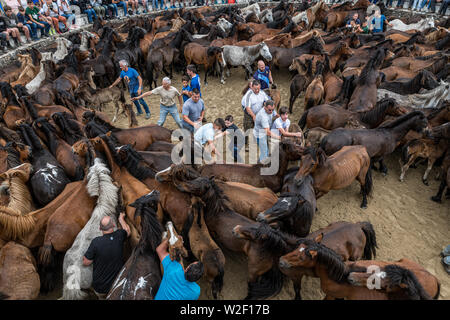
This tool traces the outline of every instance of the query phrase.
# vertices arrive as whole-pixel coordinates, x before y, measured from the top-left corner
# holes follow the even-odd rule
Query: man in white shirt
[[[212,123],[208,123],[202,126],[195,132],[194,137],[195,142],[207,148],[208,154],[214,153],[217,157],[218,151],[214,144],[214,140],[223,134],[222,130],[226,128],[225,122],[222,118],[218,118]],[[211,159],[205,159],[209,161]]]
[[[244,110],[244,122],[243,120],[244,128],[244,132],[254,127],[254,122],[257,114],[263,107],[264,102],[270,99],[265,92],[261,90],[261,83],[257,80],[253,80],[251,86],[251,90],[248,90],[244,96],[241,101],[242,106]]]
[[[284,106],[279,109],[279,116],[273,123],[271,130],[273,133],[281,137],[302,137],[302,132],[288,132],[289,127],[290,125],[290,121],[288,118],[288,108]]]
[[[262,162],[269,156],[268,147],[268,142],[267,137],[270,136],[276,139],[280,139],[280,136],[277,135],[270,130],[272,126],[273,118],[279,118],[274,108],[274,102],[271,100],[269,100],[264,103],[264,107],[259,111],[255,118],[255,126],[253,130],[253,134],[257,141],[260,150],[260,154],[259,161]]]

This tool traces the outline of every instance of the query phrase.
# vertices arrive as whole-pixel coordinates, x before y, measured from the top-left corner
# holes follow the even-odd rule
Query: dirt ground
[[[385,161],[389,169],[388,175],[384,177],[378,172],[373,172],[374,190],[366,210],[360,209],[359,185],[355,182],[344,190],[332,191],[318,200],[318,210],[313,220],[312,231],[336,221],[370,221],[375,228],[378,244],[377,259],[391,261],[399,260],[404,257],[418,262],[441,281],[441,299],[450,299],[450,277],[444,270],[441,264],[439,253],[450,241],[450,200],[444,200],[441,205],[429,200],[435,194],[440,183],[434,179],[436,168],[430,173],[429,186],[425,186],[420,180],[425,168],[424,164],[409,170],[403,183],[398,180],[400,170],[398,160],[401,154],[397,151]],[[209,77],[208,87],[202,83],[202,93],[206,108],[206,117],[210,123],[217,117],[224,117],[229,114],[233,115],[238,126],[242,128],[243,115],[241,107],[241,92],[246,83],[243,69],[232,69],[231,76],[227,80],[225,85],[221,85],[217,78]],[[224,284],[221,299],[243,299],[247,294],[247,273],[245,256],[226,253],[226,262]],[[320,288],[320,280],[312,278],[303,278],[302,295],[304,299],[322,299],[324,295]],[[273,77],[282,95],[282,105],[288,105],[289,95],[290,74],[286,71],[273,71]],[[152,96],[146,99],[151,111],[151,117],[148,121],[139,116],[139,125],[156,123],[159,117],[159,97]],[[287,280],[281,292],[271,299],[292,299],[294,295],[293,287],[291,281]],[[290,115],[291,122],[297,122],[303,112],[303,96],[300,96],[295,103],[293,115]],[[201,282],[202,291],[201,299],[209,299],[207,282]],[[175,74],[171,84],[181,89],[181,74]],[[176,124],[169,114],[165,126],[171,129],[176,129]],[[126,128],[127,120],[122,116],[115,125]],[[203,82],[204,72],[200,71],[200,76]],[[112,117],[112,108],[106,112]]]

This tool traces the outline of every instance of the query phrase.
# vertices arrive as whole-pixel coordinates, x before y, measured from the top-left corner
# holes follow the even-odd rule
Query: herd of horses
[[[420,29],[401,31],[394,28],[379,34],[354,34],[344,27],[346,17],[355,10],[365,14],[370,4],[367,0],[359,0],[353,5],[347,2],[330,7],[323,2],[280,3],[262,10],[256,2],[244,8],[228,6],[217,9],[208,7],[167,11],[155,17],[134,17],[115,26],[97,19],[92,30],[58,39],[54,47],[44,53],[34,49],[19,56],[20,65],[14,65],[1,70],[0,178],[0,296],[5,299],[35,299],[57,287],[62,269],[62,299],[87,299],[92,282],[92,267],[82,266],[82,258],[93,238],[101,235],[97,225],[106,214],[116,219],[123,210],[132,232],[124,250],[127,260],[107,295],[108,299],[153,299],[162,278],[159,259],[155,251],[167,231],[171,239],[170,256],[180,262],[203,261],[208,297],[219,298],[223,286],[226,261],[224,251],[247,256],[248,288],[246,299],[266,299],[279,293],[286,279],[292,279],[296,299],[301,299],[302,276],[318,277],[327,299],[438,299],[440,287],[438,279],[417,263],[406,258],[396,261],[375,261],[377,245],[375,229],[370,222],[336,222],[314,232],[310,231],[319,198],[332,190],[343,189],[356,180],[361,184],[362,208],[366,208],[373,188],[372,169],[388,174],[384,158],[402,147],[402,181],[407,169],[421,158],[429,160],[423,180],[425,184],[432,165],[441,163],[441,186],[433,200],[440,202],[445,189],[450,193],[450,165],[449,42],[448,20],[431,27],[424,23],[404,21]],[[233,67],[243,67],[249,79],[256,59],[264,59],[274,74],[281,68],[292,72],[289,107],[291,113],[299,94],[304,93],[305,110],[295,128],[304,130],[304,140],[282,139],[279,144],[279,170],[272,176],[260,175],[260,169],[271,164],[198,164],[172,163],[172,130],[155,125],[138,126],[132,106],[125,102],[123,89],[107,89],[118,75],[118,61],[123,59],[139,71],[150,88],[159,81],[161,73],[169,75],[191,63],[203,67],[205,84],[208,75],[219,76],[223,84]],[[119,115],[120,107],[129,119],[129,128],[121,129],[112,124]],[[114,101],[116,110],[112,122],[101,109]],[[367,284],[372,275],[380,278],[380,286],[372,290]],[[274,86],[269,93],[274,97],[280,92]]]

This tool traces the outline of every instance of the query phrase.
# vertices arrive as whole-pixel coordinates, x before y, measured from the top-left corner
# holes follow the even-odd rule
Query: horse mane
[[[413,111],[409,113],[401,116],[396,119],[393,121],[384,125],[379,126],[379,128],[386,129],[390,129],[395,127],[399,125],[404,122],[409,120],[416,116],[421,116],[425,117],[425,115],[420,111]]]
[[[41,142],[39,138],[31,127],[27,124],[22,124],[20,125],[19,126],[20,132],[23,137],[23,140],[31,147],[32,147],[33,152],[38,151],[44,150],[44,149]]]
[[[6,104],[6,105],[13,104],[16,106],[20,106],[15,94],[14,93],[10,84],[6,82],[0,82],[0,90],[2,97],[7,98],[8,100]]]
[[[448,106],[446,105],[442,105],[441,107],[437,108],[433,108],[433,109],[429,115],[427,116],[427,120],[431,120],[432,119],[436,116]]]
[[[251,227],[255,240],[260,242],[264,251],[275,253],[285,253],[295,249],[294,245],[295,246],[298,240],[298,238],[293,235],[289,234],[273,228],[269,225],[265,223],[260,223],[255,226]]]
[[[376,51],[375,55],[369,60],[365,66],[361,71],[358,81],[359,85],[363,85],[367,84],[370,78],[372,71],[379,67],[382,63],[385,57],[384,51],[385,50],[380,48],[380,49]]]
[[[390,286],[399,286],[406,283],[408,298],[412,300],[430,300],[432,299],[422,286],[413,272],[397,265],[388,265],[384,267],[384,271],[387,277],[390,281]]]
[[[207,51],[207,55],[210,56],[212,56],[218,52],[222,51],[220,47],[212,46],[210,47],[208,47]]]
[[[129,144],[121,147],[126,149],[125,150],[127,156],[125,161],[121,161],[122,163],[133,176],[139,180],[143,180],[149,177],[153,179],[155,177],[156,171],[147,164],[142,156]]]
[[[23,104],[33,120],[35,120],[39,117],[36,109],[34,106],[34,104],[30,102],[30,99],[26,98],[22,98],[20,99]]]
[[[391,105],[395,104],[395,100],[392,98],[384,98],[376,103],[375,107],[365,112],[361,112],[360,115],[360,120],[365,123],[369,124],[376,123],[381,120],[384,116],[386,112],[386,109]]]
[[[196,180],[206,184],[206,189],[203,196],[206,198],[204,202],[206,203],[205,218],[209,216],[210,217],[214,217],[223,213],[233,211],[229,207],[228,203],[229,201],[228,197],[224,193],[222,189],[216,184],[214,180],[206,177],[201,177],[196,179]]]
[[[405,45],[411,45],[416,43],[418,39],[418,37],[422,35],[422,32],[418,31],[420,32],[417,32],[411,36],[408,40],[400,44]]]
[[[193,180],[201,176],[200,173],[191,167],[184,164],[178,164],[180,165],[175,165],[171,168],[171,172],[173,180],[176,182]]]
[[[6,150],[8,154],[7,157],[7,163],[9,168],[13,168],[17,166],[21,165],[20,156],[20,154],[13,145],[13,142],[9,142],[3,147],[4,146],[0,146],[0,148]]]
[[[342,49],[342,48],[346,46],[346,43],[344,41],[340,41],[338,44],[329,54],[331,56],[335,55],[336,53],[337,52]]]
[[[444,38],[436,42],[436,44],[435,48],[438,50],[443,50],[445,46],[449,44],[450,40],[450,33],[448,33]]]
[[[48,140],[48,146],[50,150],[50,151],[56,158],[56,152],[58,144],[55,133],[56,133],[56,129],[49,123],[45,117],[41,117],[37,119],[36,119],[34,123],[39,123],[40,121],[42,125],[41,129],[42,131],[46,136]]]

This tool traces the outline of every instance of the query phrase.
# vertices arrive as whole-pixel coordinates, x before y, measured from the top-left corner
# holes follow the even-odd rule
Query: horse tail
[[[365,183],[363,188],[363,192],[367,195],[371,194],[373,187],[373,182],[371,172],[371,166],[369,162],[369,167],[365,177]]]
[[[418,280],[415,274],[411,270],[401,267],[397,265],[388,265],[384,268],[387,278],[391,281],[390,286],[399,286],[404,287],[409,299],[414,300],[429,300],[433,299],[430,296]],[[438,293],[440,290],[439,286]]]
[[[364,233],[366,238],[366,243],[364,248],[364,252],[363,259],[366,260],[372,260],[372,257],[376,259],[376,248],[378,248],[376,238],[376,234],[372,224],[366,221],[364,222],[357,223],[360,225],[361,229]]]
[[[401,160],[403,164],[406,164],[409,160],[411,156],[410,152],[409,154],[409,149],[412,145],[414,143],[418,141],[417,139],[412,139],[414,140],[409,141],[402,147],[402,151]]]
[[[53,246],[50,242],[50,244],[44,244],[39,250],[38,254],[39,274],[41,281],[41,291],[45,293],[53,290],[56,286],[57,277],[56,265],[55,257],[56,253],[53,248]]]
[[[307,118],[309,110],[306,110],[303,114],[298,123],[298,124],[303,131],[306,125],[307,119]]]
[[[308,98],[305,105],[304,109],[307,110],[308,110],[314,106],[315,102],[313,98]]]
[[[85,171],[84,173],[84,168],[80,165],[78,165],[75,170],[75,174],[73,178],[75,182],[76,181],[80,181],[84,179]]]
[[[248,283],[248,296],[243,300],[248,300],[263,299],[268,298],[279,293],[280,292],[284,282],[284,276],[277,267],[275,262],[271,269],[264,274],[259,277],[257,281],[250,283]]]
[[[206,251],[202,258],[202,262],[209,267],[215,268],[213,270],[217,273],[213,280],[211,284],[211,289],[214,299],[217,299],[218,294],[222,291],[223,286],[224,272],[224,257],[221,249],[217,248],[218,249]]]
[[[46,267],[52,264],[53,262],[53,246],[50,242],[50,244],[45,244],[39,249],[38,258],[39,265]]]

